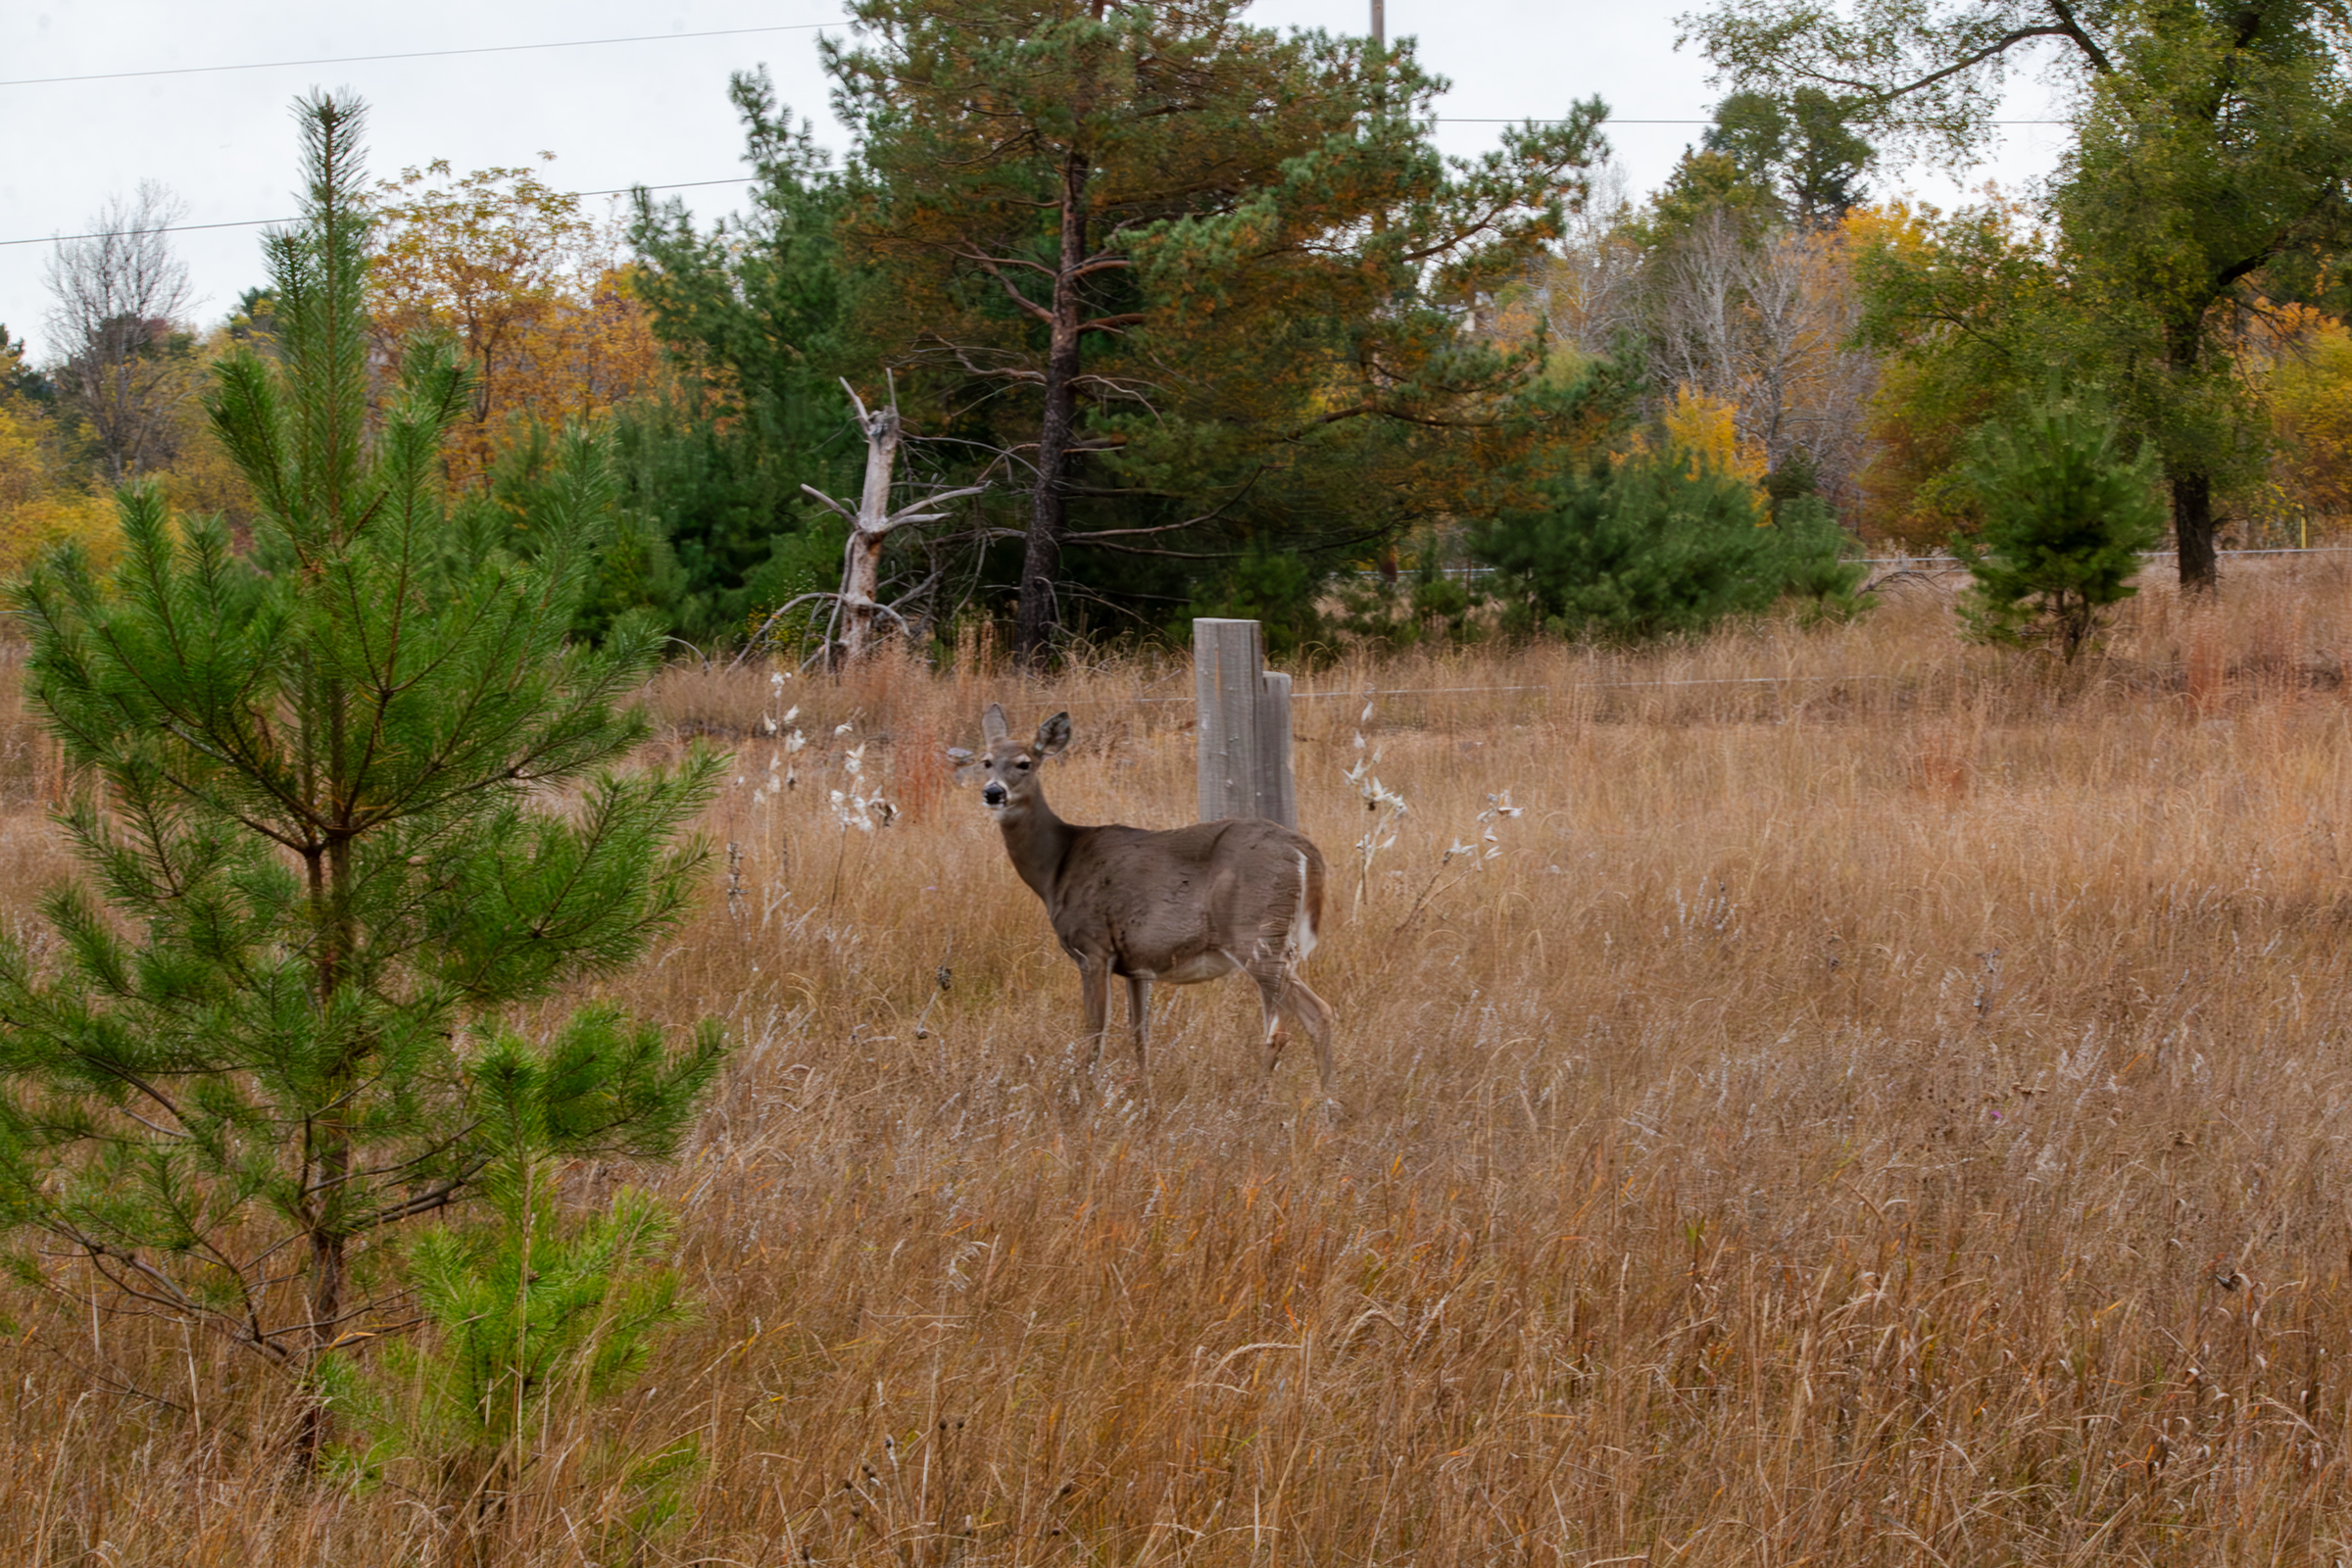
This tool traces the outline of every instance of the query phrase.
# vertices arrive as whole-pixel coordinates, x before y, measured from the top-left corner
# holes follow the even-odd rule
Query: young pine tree
[[[561,1132],[548,1113],[564,1101],[562,1050],[534,1054],[510,1036],[487,1050],[479,1063],[480,1122],[492,1158],[480,1181],[480,1223],[427,1226],[404,1251],[416,1308],[430,1330],[389,1347],[378,1377],[354,1376],[349,1363],[327,1363],[330,1401],[374,1441],[357,1455],[363,1471],[406,1461],[415,1494],[440,1497],[478,1545],[491,1536],[518,1488],[569,1470],[573,1483],[625,1498],[628,1523],[640,1531],[675,1511],[674,1483],[696,1457],[691,1436],[649,1456],[601,1443],[564,1440],[595,1428],[594,1407],[635,1382],[658,1336],[691,1315],[668,1260],[675,1221],[650,1193],[623,1187],[602,1213],[570,1217],[558,1210]],[[607,1015],[590,1008],[573,1021],[572,1033],[602,1028]]]
[[[1980,430],[1964,476],[1981,505],[1984,521],[1975,539],[1956,538],[1952,547],[1975,578],[1959,612],[1973,634],[1993,641],[2048,640],[2072,662],[2098,628],[2104,609],[2136,593],[2130,580],[2139,568],[2138,552],[2152,547],[2163,537],[2165,517],[2154,454],[2145,448],[2129,460],[2122,455],[2115,419],[2070,399],[2053,399]]]
[[[29,638],[26,696],[88,785],[66,823],[93,884],[56,890],[42,906],[55,943],[0,943],[0,1213],[24,1275],[117,1308],[205,1325],[298,1374],[382,1319],[397,1227],[468,1199],[496,1166],[485,1072],[519,1054],[539,1063],[537,1115],[550,1152],[658,1154],[672,1147],[720,1057],[714,1025],[673,1053],[656,1028],[591,1009],[534,1050],[500,1021],[567,981],[625,965],[681,911],[705,851],[682,828],[713,787],[718,759],[699,754],[672,770],[615,771],[647,727],[625,699],[656,665],[658,633],[623,621],[596,649],[566,642],[606,501],[602,454],[587,436],[568,436],[527,559],[506,548],[511,532],[452,520],[437,481],[442,435],[467,407],[467,378],[445,345],[412,345],[386,408],[370,408],[359,104],[321,95],[300,105],[308,188],[304,219],[267,242],[278,321],[273,357],[236,356],[220,368],[208,407],[263,512],[247,558],[215,519],[171,517],[151,485],[122,493],[124,560],[107,580],[68,552],[13,588]]]

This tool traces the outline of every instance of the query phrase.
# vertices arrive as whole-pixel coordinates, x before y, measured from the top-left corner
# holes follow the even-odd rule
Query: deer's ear
[[[1007,737],[1008,727],[1004,714],[1000,705],[992,703],[983,712],[983,732],[985,741],[992,746]]]
[[[1040,756],[1051,756],[1062,752],[1069,744],[1071,733],[1069,717],[1066,711],[1058,712],[1043,722],[1038,729],[1033,748]]]

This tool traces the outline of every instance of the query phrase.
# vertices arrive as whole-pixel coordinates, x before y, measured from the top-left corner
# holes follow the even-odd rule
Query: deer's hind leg
[[[1249,970],[1260,993],[1267,1075],[1274,1073],[1289,1038],[1289,1024],[1295,1023],[1306,1033],[1316,1050],[1319,1077],[1326,1092],[1330,1087],[1332,1072],[1329,1043],[1331,1013],[1329,1007],[1285,965],[1272,964]]]
[[[1333,1070],[1330,1044],[1332,1013],[1327,1004],[1285,964],[1271,964],[1250,970],[1260,991],[1268,1076],[1275,1071],[1288,1039],[1287,1024],[1296,1023],[1315,1046],[1319,1082],[1327,1095],[1332,1088]]]
[[[1327,1004],[1295,974],[1285,971],[1274,1004],[1303,1029],[1314,1046],[1320,1086],[1327,1096],[1332,1091],[1333,1069],[1331,1051],[1332,1012]]]
[[[1250,972],[1260,993],[1262,1021],[1261,1044],[1266,1054],[1266,1071],[1269,1079],[1276,1069],[1287,1042],[1283,1011],[1280,1004],[1283,976],[1279,970],[1268,972],[1252,967]]]

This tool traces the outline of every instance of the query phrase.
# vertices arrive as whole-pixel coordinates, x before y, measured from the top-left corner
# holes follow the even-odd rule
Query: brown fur
[[[1000,708],[992,704],[983,718],[987,746],[974,764],[1017,873],[1044,903],[1060,944],[1080,967],[1087,1028],[1097,1056],[1107,1027],[1107,984],[1111,974],[1127,979],[1135,1050],[1141,1065],[1147,1047],[1150,986],[1154,979],[1182,985],[1244,971],[1260,989],[1269,1073],[1286,1043],[1285,1019],[1297,1023],[1314,1044],[1322,1087],[1331,1090],[1330,1007],[1297,976],[1297,967],[1318,941],[1326,869],[1320,852],[1304,836],[1270,820],[1234,818],[1158,831],[1114,824],[1088,826],[1064,823],[1047,803],[1040,778],[1045,760],[1065,750],[1071,733],[1066,712],[1048,718],[1028,744],[1011,739]]]

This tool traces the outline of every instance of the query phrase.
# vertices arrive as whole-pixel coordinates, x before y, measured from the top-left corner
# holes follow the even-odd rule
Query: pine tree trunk
[[[1075,422],[1075,385],[1080,368],[1080,301],[1075,273],[1085,255],[1087,159],[1074,151],[1064,159],[1060,207],[1059,264],[1054,287],[1036,478],[1016,612],[1015,650],[1019,659],[1034,665],[1048,661],[1060,621],[1057,592],[1062,545],[1066,535],[1065,469]]]
[[[335,1343],[345,1280],[347,1240],[337,1225],[314,1222],[310,1237],[312,1264],[309,1294],[311,1364],[323,1359]],[[314,1389],[306,1392],[307,1402],[301,1416],[296,1441],[296,1461],[306,1473],[315,1469],[332,1435],[332,1416]],[[317,1164],[317,1186],[336,1194],[350,1177],[351,1151],[348,1138],[339,1126],[324,1129]],[[337,1206],[330,1196],[319,1219]]]
[[[336,1057],[320,1063],[329,1093],[308,1124],[309,1153],[305,1199],[311,1265],[308,1287],[310,1360],[314,1365],[327,1354],[337,1339],[345,1286],[348,1238],[341,1219],[352,1169],[352,1138],[342,1110],[355,1064],[338,1051]],[[334,1013],[336,997],[357,939],[351,927],[352,855],[348,837],[333,837],[308,857],[313,916],[318,933],[314,976],[318,1021],[323,1028]],[[312,1391],[298,1428],[297,1461],[306,1472],[315,1469],[332,1433],[332,1415]],[[343,755],[348,700],[338,685],[330,685],[327,701],[331,754],[339,761]]]
[[[1074,396],[1069,383],[1076,369],[1076,334],[1072,332],[1066,345],[1058,340],[1053,345],[1046,373],[1046,409],[1040,436],[1037,478],[1033,493],[1032,515],[1026,540],[1015,625],[1015,655],[1032,665],[1047,662],[1060,622],[1057,589],[1066,514],[1062,474],[1074,420]]]

